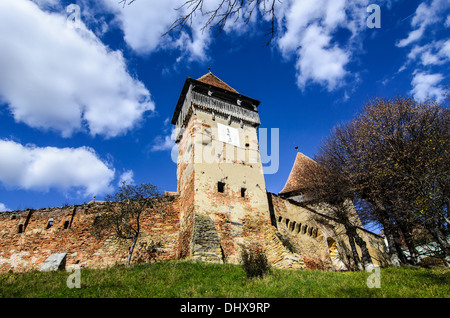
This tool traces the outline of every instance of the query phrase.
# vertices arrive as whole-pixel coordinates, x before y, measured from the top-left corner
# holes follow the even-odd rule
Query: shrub
[[[307,269],[314,270],[322,270],[322,271],[326,270],[326,268],[322,261],[320,259],[316,259],[316,260],[305,257],[303,259],[305,265]]]
[[[419,265],[427,268],[435,266],[445,266],[445,263],[442,257],[436,256],[428,256],[421,260],[420,264]]]
[[[248,278],[258,277],[262,277],[269,272],[270,267],[266,255],[262,251],[258,250],[251,250],[243,249],[241,253],[241,263],[244,270]]]

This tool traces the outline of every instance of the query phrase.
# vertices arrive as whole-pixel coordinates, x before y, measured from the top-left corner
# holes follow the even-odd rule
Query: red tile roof
[[[216,76],[209,71],[208,73],[197,79],[199,81],[206,84],[221,88],[229,91],[234,93],[238,93],[237,91],[221,80]]]
[[[288,178],[284,187],[278,194],[286,194],[291,192],[308,188],[308,185],[306,181],[303,177],[307,165],[317,165],[317,162],[303,154],[298,151],[295,161]]]

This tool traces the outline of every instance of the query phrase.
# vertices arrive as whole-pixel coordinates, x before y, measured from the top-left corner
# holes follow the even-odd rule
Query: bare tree
[[[161,208],[162,195],[155,185],[144,183],[137,185],[131,185],[124,182],[118,192],[113,195],[106,196],[106,207],[105,211],[96,216],[93,226],[94,234],[101,237],[105,232],[114,231],[117,237],[122,239],[131,240],[131,244],[129,250],[126,264],[130,265],[134,249],[138,240],[141,229],[140,219],[143,213],[161,213]]]
[[[183,5],[175,10],[182,12],[181,16],[174,21],[167,32],[162,36],[164,36],[176,30],[180,31],[187,26],[192,26],[192,22],[197,14],[207,17],[206,21],[200,30],[211,29],[217,29],[218,33],[223,31],[227,23],[231,23],[236,22],[239,18],[243,18],[244,23],[248,24],[252,16],[259,13],[261,16],[267,18],[269,25],[265,35],[270,37],[266,45],[270,44],[275,35],[276,29],[276,5],[279,0],[222,0],[214,9],[207,9],[206,0],[186,0]],[[123,6],[131,4],[136,0],[120,0]]]
[[[445,220],[448,215],[450,158],[449,150],[450,140],[450,112],[444,105],[429,101],[418,103],[411,99],[398,97],[394,99],[376,99],[366,104],[356,123],[360,134],[361,144],[366,146],[365,152],[360,152],[360,156],[365,156],[366,172],[364,191],[372,201],[378,195],[378,204],[388,208],[395,225],[401,233],[407,246],[413,264],[417,255],[415,248],[415,241],[412,235],[413,229],[420,224],[426,227],[441,246],[444,256],[448,257],[450,251],[443,232]]]
[[[372,261],[366,243],[359,235],[357,230],[358,224],[355,219],[357,216],[352,201],[354,197],[354,189],[351,181],[348,175],[341,174],[338,167],[334,167],[334,162],[322,154],[321,156],[314,158],[318,161],[312,161],[305,163],[302,176],[302,183],[307,186],[303,190],[307,199],[305,202],[310,208],[319,205],[321,210],[325,212],[328,217],[344,227],[350,247],[351,257],[353,259],[354,269],[363,269],[373,262]],[[362,252],[360,259],[357,249],[357,244]]]
[[[449,246],[445,238],[448,234],[450,153],[449,149],[450,137],[449,129],[450,125],[449,109],[443,105],[430,101],[418,103],[409,98],[398,97],[390,99],[377,98],[366,103],[362,111],[349,123],[336,127],[320,148],[317,158],[318,163],[336,173],[334,184],[324,187],[331,197],[340,198],[340,193],[345,188],[347,197],[359,202],[364,202],[365,210],[359,210],[360,215],[367,220],[377,222],[382,225],[389,243],[389,253],[394,258],[406,263],[406,258],[399,246],[401,241],[405,243],[409,251],[410,257],[409,262],[415,264],[417,255],[413,230],[423,225],[440,245],[445,258],[449,257]],[[333,178],[327,178],[328,182],[333,182]]]

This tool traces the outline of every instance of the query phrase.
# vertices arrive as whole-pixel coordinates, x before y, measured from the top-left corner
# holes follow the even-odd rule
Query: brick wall
[[[33,210],[5,212],[0,214],[0,271],[16,271],[39,270],[42,263],[53,253],[62,252],[67,253],[66,265],[78,264],[82,268],[93,268],[109,266],[125,262],[131,241],[116,239],[112,232],[108,235],[98,238],[92,234],[92,227],[96,214],[106,208],[101,202],[82,205]],[[177,196],[167,197],[162,208],[162,214],[145,211],[141,217],[141,233],[133,257],[133,262],[148,262],[175,258],[177,254],[179,227],[179,212]],[[52,225],[48,227],[50,219]]]

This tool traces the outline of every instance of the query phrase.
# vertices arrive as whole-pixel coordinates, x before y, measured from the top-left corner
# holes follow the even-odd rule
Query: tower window
[[[225,183],[222,182],[218,182],[218,192],[220,193],[224,193],[225,187]]]
[[[241,197],[244,197],[242,198],[246,197],[246,188],[241,188]]]
[[[65,221],[64,224],[64,229],[68,229],[70,224],[70,222],[69,221]]]

